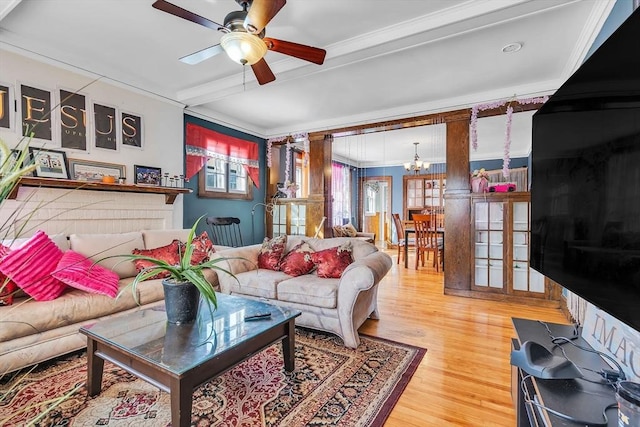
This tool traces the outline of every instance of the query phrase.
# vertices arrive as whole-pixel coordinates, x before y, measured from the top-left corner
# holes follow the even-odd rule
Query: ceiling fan
[[[270,50],[301,59],[320,65],[324,62],[326,51],[322,49],[296,43],[265,37],[265,27],[286,3],[286,0],[236,0],[243,10],[230,12],[225,18],[222,25],[168,2],[164,0],[157,0],[151,5],[156,9],[198,24],[224,33],[219,44],[201,50],[181,58],[180,61],[190,64],[196,64],[223,52],[236,62],[243,65],[250,65],[260,85],[276,80],[274,75],[264,58],[265,53]]]

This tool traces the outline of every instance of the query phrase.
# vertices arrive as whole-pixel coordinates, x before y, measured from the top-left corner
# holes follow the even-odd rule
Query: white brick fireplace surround
[[[165,204],[165,194],[157,194],[80,190],[71,190],[48,188],[20,187],[16,200],[5,200],[0,211],[0,224],[15,223],[10,217],[14,211],[19,210],[18,218],[25,218],[34,211],[21,235],[27,238],[40,229],[49,234],[63,233],[67,235],[75,233],[117,233],[150,229],[159,229],[182,228],[182,196],[178,196],[174,204]],[[2,226],[3,236],[13,237],[18,228],[14,226],[8,234]],[[25,222],[20,220],[16,225]]]

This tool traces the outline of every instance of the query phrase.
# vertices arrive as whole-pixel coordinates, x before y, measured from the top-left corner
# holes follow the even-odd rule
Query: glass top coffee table
[[[197,319],[193,324],[175,325],[167,323],[164,306],[142,310],[82,327],[79,331],[87,336],[87,359],[88,367],[87,390],[90,397],[99,394],[101,389],[104,361],[109,361],[170,394],[172,423],[174,427],[191,426],[192,393],[194,389],[274,343],[282,341],[285,370],[291,372],[294,368],[295,321],[300,312],[249,299],[217,293],[218,307],[212,318],[207,305],[201,305]],[[245,320],[246,315],[269,312],[269,317],[251,321]]]

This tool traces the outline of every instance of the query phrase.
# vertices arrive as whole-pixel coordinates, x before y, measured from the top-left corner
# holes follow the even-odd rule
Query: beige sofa
[[[89,323],[158,305],[164,304],[161,279],[144,281],[136,288],[140,305],[137,305],[131,292],[124,292],[120,298],[114,299],[103,295],[88,293],[77,289],[69,288],[59,297],[51,301],[38,302],[27,298],[16,298],[11,306],[0,306],[0,374],[8,372],[86,347],[86,337],[78,332],[80,327]],[[155,248],[169,244],[174,239],[186,240],[190,230],[142,230],[144,231],[118,234],[94,234],[72,235],[68,239],[53,238],[54,242],[64,250],[69,248],[93,259],[99,259],[109,255],[130,253],[133,248]],[[111,259],[101,263],[114,270],[120,277],[119,284],[120,290],[131,282],[136,274],[134,262]],[[217,277],[215,271],[208,271],[207,278],[217,286]]]
[[[377,304],[377,288],[380,281],[392,267],[391,257],[368,242],[359,239],[345,238],[316,239],[299,236],[288,236],[285,254],[304,239],[316,251],[338,246],[347,241],[352,243],[354,262],[348,266],[339,279],[320,278],[314,272],[293,278],[282,272],[258,268],[258,255],[261,248],[261,244],[236,248],[231,248],[218,255],[228,258],[219,265],[232,273],[235,277],[218,271],[218,276],[221,292],[252,298],[257,298],[270,303],[300,310],[303,314],[296,319],[296,325],[334,333],[343,339],[345,346],[355,348],[359,345],[358,329],[368,317],[378,319]]]

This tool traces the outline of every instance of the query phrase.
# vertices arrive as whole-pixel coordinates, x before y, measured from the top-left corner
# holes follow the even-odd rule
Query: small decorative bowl
[[[114,176],[106,175],[102,177],[102,182],[105,183],[115,183],[115,178]]]

